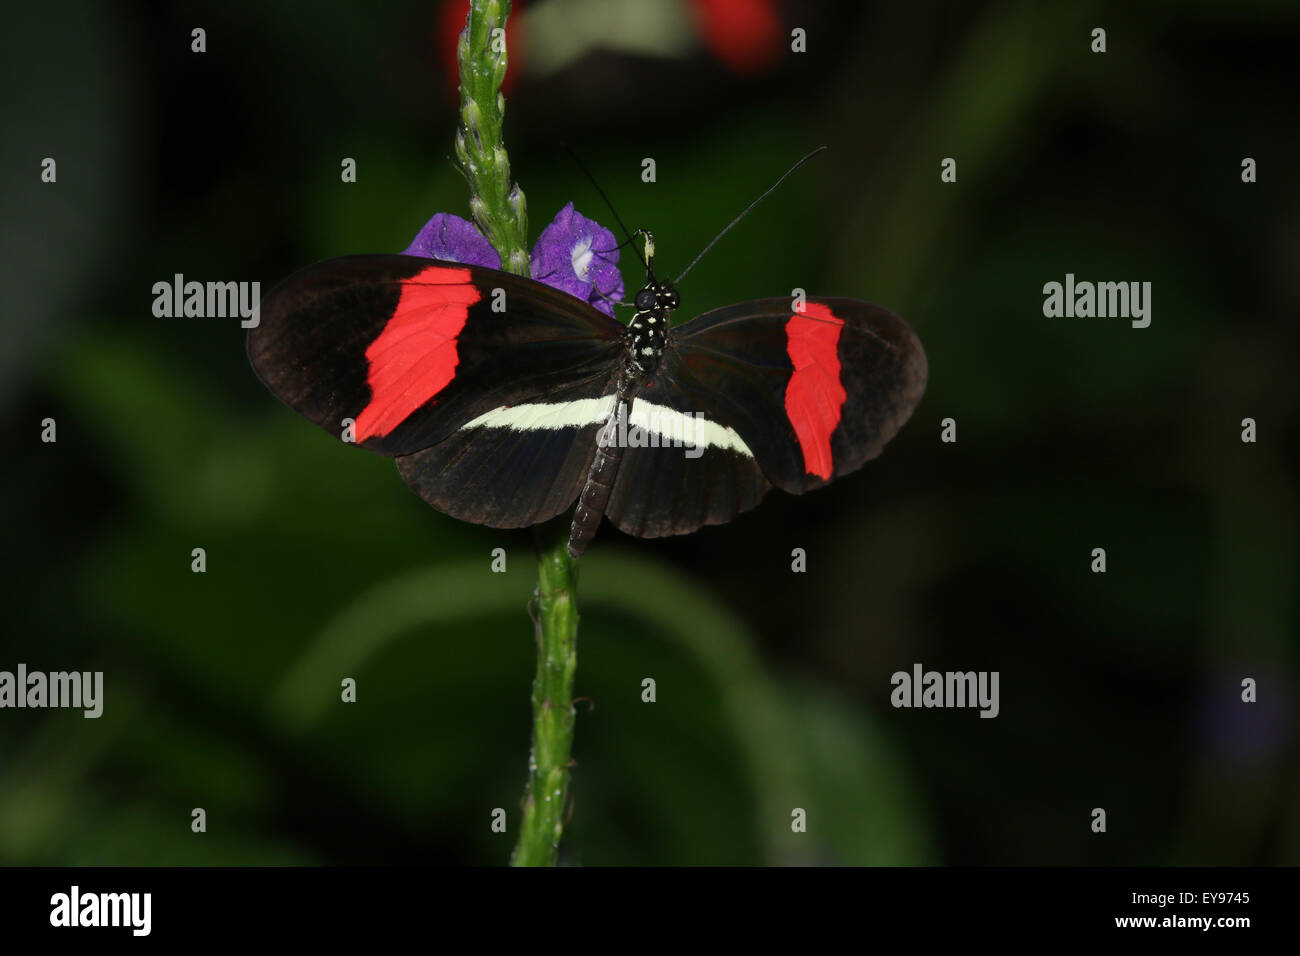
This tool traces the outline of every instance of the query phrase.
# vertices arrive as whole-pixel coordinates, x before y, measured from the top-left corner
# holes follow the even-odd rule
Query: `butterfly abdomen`
[[[597,443],[597,447],[575,510],[568,547],[571,556],[576,559],[581,556],[597,532],[624,455],[625,447],[619,436],[620,421],[626,429],[628,406],[631,399],[625,395],[625,389],[620,389],[614,408],[602,428]]]

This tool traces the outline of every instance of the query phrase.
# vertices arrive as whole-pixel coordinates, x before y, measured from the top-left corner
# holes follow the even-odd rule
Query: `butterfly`
[[[906,322],[887,309],[857,299],[837,297],[766,298],[720,307],[673,327],[672,314],[682,303],[675,282],[655,277],[652,238],[645,232],[647,280],[631,302],[636,312],[626,325],[580,299],[540,282],[488,268],[407,255],[359,255],[332,259],[301,270],[274,288],[261,302],[260,323],[248,333],[248,356],[259,378],[279,399],[340,439],[394,459],[401,477],[427,504],[455,518],[496,528],[519,528],[547,521],[575,506],[568,550],[581,556],[605,517],[626,534],[642,537],[677,535],[728,521],[755,506],[773,487],[797,495],[823,486],[877,456],[914,410],[924,391],[928,366],[921,342]]]

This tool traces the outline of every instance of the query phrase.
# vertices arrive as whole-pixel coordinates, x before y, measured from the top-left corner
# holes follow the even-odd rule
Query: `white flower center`
[[[594,255],[591,248],[593,240],[589,235],[580,239],[571,249],[571,260],[574,272],[580,280],[587,281],[587,271]]]

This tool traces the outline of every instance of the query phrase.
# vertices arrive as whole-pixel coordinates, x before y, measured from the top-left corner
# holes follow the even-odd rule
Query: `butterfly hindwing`
[[[592,378],[546,394],[544,398],[495,408],[468,422],[439,444],[396,459],[403,479],[431,506],[456,518],[497,528],[525,527],[545,521],[569,509],[581,490],[596,449],[597,432],[614,403],[613,367]]]
[[[581,301],[543,284],[494,270],[401,255],[372,255],[337,258],[306,268],[275,287],[262,302],[259,325],[250,331],[247,350],[256,372],[272,392],[300,413],[336,436],[385,455],[409,455],[445,440],[464,424],[491,409],[545,396],[605,375],[619,356],[623,326]]]
[[[672,377],[660,375],[636,392],[620,434],[627,434],[622,460],[605,513],[621,531],[641,538],[688,533],[706,525],[723,523],[758,504],[771,487],[746,443],[709,413],[703,413],[689,394],[676,388]]]

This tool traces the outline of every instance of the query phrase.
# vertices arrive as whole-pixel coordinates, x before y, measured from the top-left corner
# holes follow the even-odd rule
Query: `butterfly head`
[[[649,312],[657,309],[671,311],[677,309],[680,304],[680,297],[676,289],[668,281],[656,280],[652,276],[647,283],[635,296],[634,303],[638,312]]]
[[[644,242],[642,259],[647,271],[646,283],[633,299],[638,313],[648,313],[653,311],[674,310],[680,306],[680,297],[671,281],[657,279],[653,270],[655,247],[653,234],[643,228],[633,234]]]

